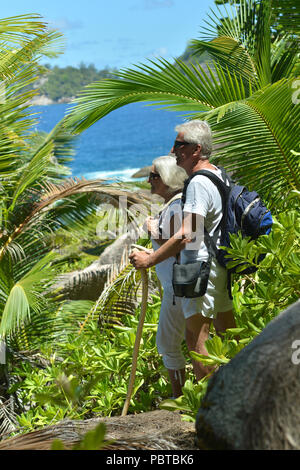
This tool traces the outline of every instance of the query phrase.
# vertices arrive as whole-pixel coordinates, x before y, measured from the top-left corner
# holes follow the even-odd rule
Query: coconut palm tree
[[[57,263],[53,263],[55,256],[51,242],[51,234],[60,227],[67,227],[71,230],[89,214],[96,204],[91,201],[88,195],[97,194],[98,198],[109,197],[116,200],[122,195],[127,197],[128,205],[141,202],[142,198],[131,191],[122,190],[118,185],[110,185],[102,181],[90,181],[66,178],[70,171],[65,164],[73,154],[74,134],[64,125],[64,120],[57,124],[50,134],[32,132],[35,120],[30,107],[30,100],[38,91],[37,87],[28,91],[28,85],[34,83],[42,72],[39,62],[41,56],[58,54],[61,50],[61,35],[54,31],[50,31],[37,15],[25,15],[17,17],[0,20],[0,76],[2,80],[0,112],[0,339],[20,330],[32,316],[56,307],[50,307],[49,296],[45,294],[58,272]]]
[[[201,33],[201,39],[192,41],[194,53],[208,52],[212,61],[206,64],[208,72],[199,64],[192,63],[188,65],[177,59],[173,65],[165,59],[150,60],[148,64],[125,69],[117,73],[115,80],[104,80],[89,85],[80,93],[75,106],[70,112],[67,123],[82,131],[113,110],[133,102],[143,101],[154,102],[165,109],[182,111],[187,118],[201,118],[209,121],[214,131],[216,149],[214,156],[216,162],[220,161],[228,170],[232,171],[240,182],[256,188],[262,195],[268,195],[271,204],[275,206],[285,193],[299,187],[300,173],[298,159],[292,151],[297,145],[297,123],[299,119],[300,107],[293,102],[293,85],[299,73],[298,35],[289,33],[276,33],[273,29],[274,13],[271,0],[241,0],[236,4],[213,9]]]

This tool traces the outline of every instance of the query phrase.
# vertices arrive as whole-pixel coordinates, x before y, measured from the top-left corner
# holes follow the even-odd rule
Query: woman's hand
[[[143,251],[134,250],[129,256],[130,261],[133,266],[137,269],[144,269],[148,268],[152,266],[151,259],[152,253],[147,253]]]

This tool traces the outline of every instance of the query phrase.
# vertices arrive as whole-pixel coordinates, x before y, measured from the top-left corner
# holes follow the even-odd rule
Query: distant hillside
[[[183,54],[177,58],[180,60],[187,63],[187,62],[191,62],[193,63],[197,62],[202,64],[209,60],[210,58],[208,53],[206,53],[206,52],[200,55],[198,54],[194,54],[192,49],[188,44]]]
[[[104,78],[112,78],[112,72],[117,70],[106,68],[98,71],[93,64],[86,66],[84,63],[77,67],[70,66],[62,68],[57,66],[52,67],[49,64],[45,65],[46,70],[46,74],[41,77],[40,81],[35,84],[35,87],[39,87],[41,96],[34,100],[35,104],[49,104],[52,102],[65,102],[69,101],[86,85]]]

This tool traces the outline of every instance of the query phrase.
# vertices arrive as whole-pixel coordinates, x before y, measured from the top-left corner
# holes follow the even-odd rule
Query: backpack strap
[[[222,217],[220,222],[216,228],[214,232],[212,238],[208,233],[204,226],[204,242],[207,248],[209,256],[209,262],[211,261],[212,255],[216,257],[218,250],[216,243],[216,236],[220,227],[221,233],[224,231],[226,222],[226,214],[228,197],[231,187],[234,183],[223,167],[218,167],[221,171],[223,181],[216,175],[210,171],[204,170],[200,170],[194,173],[185,181],[182,196],[182,206],[184,205],[186,198],[186,194],[187,188],[189,184],[193,177],[197,175],[202,175],[208,177],[216,186],[220,194],[222,202]],[[227,288],[229,296],[232,300],[231,287],[231,274],[228,270],[227,275]],[[227,181],[229,185],[226,184]]]
[[[200,170],[194,173],[185,181],[183,190],[182,195],[182,205],[184,205],[186,198],[186,194],[187,188],[190,182],[194,177],[198,175],[202,175],[207,177],[216,185],[221,197],[222,201],[222,218],[220,222],[216,228],[214,233],[215,235],[220,227],[222,232],[226,222],[225,218],[226,214],[227,204],[228,195],[230,191],[230,187],[233,183],[231,179],[228,175],[223,167],[218,167],[221,171],[222,176],[225,182],[222,181],[218,176],[207,170]],[[215,238],[212,241],[214,245],[214,251],[216,252],[217,250],[215,242]],[[226,181],[228,181],[230,186],[227,186]]]

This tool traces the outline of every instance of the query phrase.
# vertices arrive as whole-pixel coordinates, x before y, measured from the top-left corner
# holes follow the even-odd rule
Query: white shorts
[[[205,318],[216,318],[218,312],[225,312],[232,309],[232,301],[229,297],[227,286],[227,270],[221,266],[213,259],[212,261],[206,294],[204,296],[197,298],[181,298],[182,311],[186,319],[198,313],[202,314]]]
[[[175,296],[175,306],[174,303],[174,295],[172,285],[171,286],[165,287],[161,307],[159,321],[156,338],[157,351],[162,355],[163,363],[167,369],[176,370],[183,369],[185,366],[185,359],[181,348],[181,344],[185,335],[185,319],[182,310],[181,299]]]

